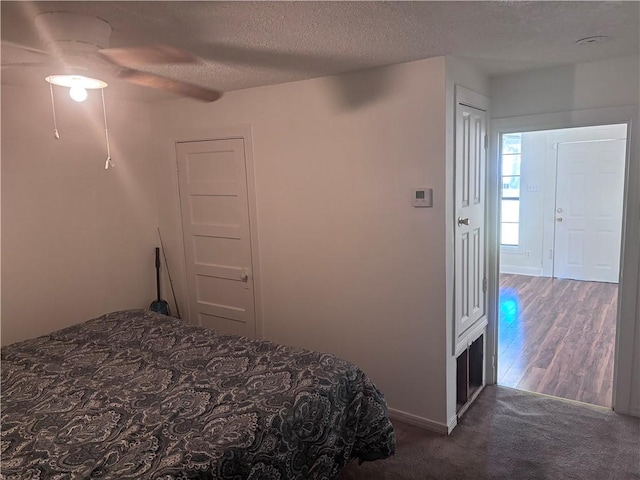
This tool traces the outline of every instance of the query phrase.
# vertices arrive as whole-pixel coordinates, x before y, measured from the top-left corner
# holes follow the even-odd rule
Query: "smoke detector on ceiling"
[[[589,45],[602,43],[608,40],[610,38],[607,36],[589,36],[591,37],[587,37],[577,40],[576,43],[578,45]]]

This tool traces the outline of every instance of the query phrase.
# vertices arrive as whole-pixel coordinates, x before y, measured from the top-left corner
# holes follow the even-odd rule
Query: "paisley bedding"
[[[2,348],[2,466],[0,479],[281,479],[335,479],[341,467],[352,459],[373,460],[394,454],[396,437],[387,416],[384,397],[358,367],[336,356],[218,333],[148,311],[137,310],[112,313],[41,337]]]

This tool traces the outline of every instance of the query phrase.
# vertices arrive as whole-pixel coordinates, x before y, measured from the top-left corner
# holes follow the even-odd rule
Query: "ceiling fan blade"
[[[26,51],[37,54],[49,56],[51,54],[44,50],[39,49],[18,43],[3,39],[1,43],[3,48],[14,48]]]
[[[221,92],[188,83],[149,73],[131,69],[121,69],[118,73],[119,78],[138,85],[166,91],[181,96],[193,98],[205,102],[212,102],[218,99],[222,96]]]
[[[43,68],[47,66],[47,64],[46,63],[38,62],[24,62],[22,63],[12,63],[2,64],[1,67],[3,69],[7,69],[23,67],[36,67]]]
[[[348,55],[286,52],[264,47],[235,45],[221,42],[209,42],[195,45],[189,49],[200,59],[204,61],[257,68],[275,69],[288,71],[321,72],[329,70],[339,72],[366,68],[371,66],[356,57]]]
[[[175,47],[164,45],[156,45],[152,46],[130,47],[101,49],[98,53],[108,61],[119,66],[126,66],[179,63],[196,63],[200,60],[190,53]]]

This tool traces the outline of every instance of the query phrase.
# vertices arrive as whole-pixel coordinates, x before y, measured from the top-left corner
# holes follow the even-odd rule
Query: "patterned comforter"
[[[395,438],[383,396],[357,366],[331,355],[221,334],[147,311],[115,312],[36,339],[13,344],[2,349],[2,479],[15,479],[281,479],[333,479],[350,459],[373,460],[394,454]]]

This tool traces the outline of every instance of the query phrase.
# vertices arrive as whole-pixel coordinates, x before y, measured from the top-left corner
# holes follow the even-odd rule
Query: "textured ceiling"
[[[3,2],[1,6],[1,39],[37,48],[43,48],[32,19],[42,11],[68,11],[93,15],[105,20],[112,26],[111,47],[166,43],[188,50],[202,59],[200,64],[156,67],[146,70],[224,91],[292,81],[442,55],[457,55],[476,65],[489,75],[493,75],[640,53],[640,2],[590,2],[459,1],[385,2],[107,2],[86,1],[64,2]],[[42,73],[38,67],[7,67],[2,70],[2,83],[24,83],[42,81]],[[6,43],[2,46],[2,64],[9,64],[41,61],[41,55],[18,49]],[[602,43],[584,46],[575,43],[579,38],[604,34],[610,38]],[[142,87],[131,87],[148,99],[168,98],[166,94],[151,95]]]

